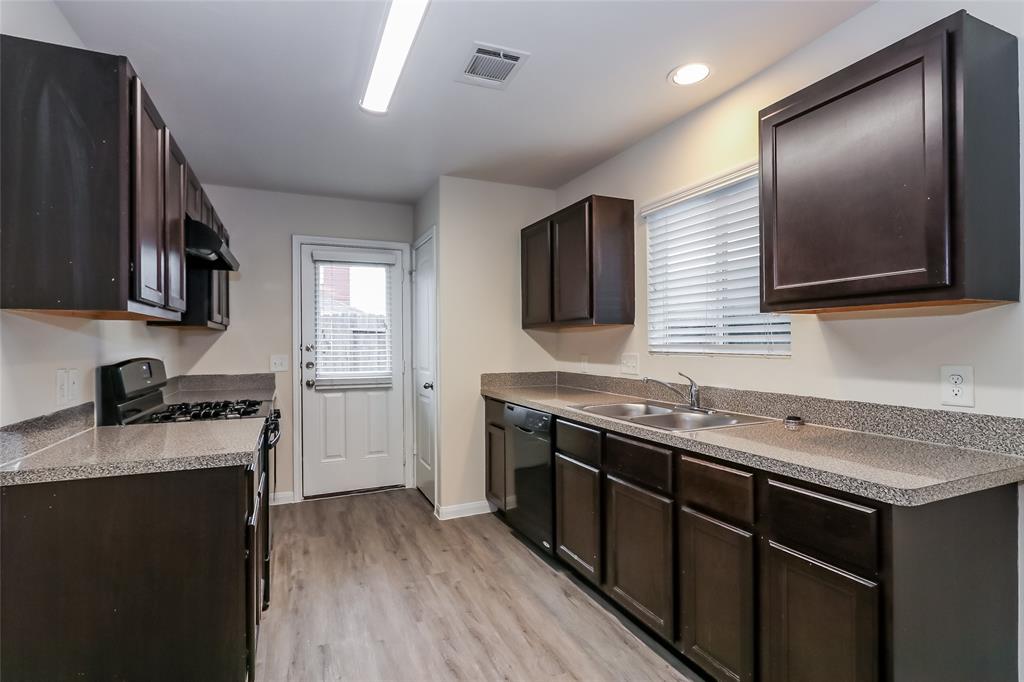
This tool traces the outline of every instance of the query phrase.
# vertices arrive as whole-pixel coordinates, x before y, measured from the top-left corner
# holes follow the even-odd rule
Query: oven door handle
[[[271,421],[268,427],[268,432],[269,436],[268,447],[276,447],[282,435],[281,429],[279,421],[275,419]]]

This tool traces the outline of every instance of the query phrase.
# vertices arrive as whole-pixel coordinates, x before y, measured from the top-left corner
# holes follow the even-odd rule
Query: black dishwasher
[[[508,441],[506,447],[506,497],[505,518],[507,523],[549,554],[553,554],[553,480],[551,431],[552,415],[516,405],[507,404],[504,417]]]

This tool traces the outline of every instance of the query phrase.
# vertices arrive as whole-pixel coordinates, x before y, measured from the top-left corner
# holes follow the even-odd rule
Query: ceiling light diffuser
[[[710,69],[706,64],[700,63],[691,63],[679,67],[670,74],[670,78],[676,85],[690,85],[701,81],[707,78],[710,73]]]
[[[368,83],[360,105],[365,110],[376,113],[386,113],[428,4],[429,0],[392,0]]]

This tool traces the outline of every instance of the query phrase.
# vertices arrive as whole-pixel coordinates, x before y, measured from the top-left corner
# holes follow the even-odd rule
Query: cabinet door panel
[[[189,216],[196,220],[202,220],[202,202],[203,192],[201,184],[190,167],[187,176],[186,203],[186,210]]]
[[[764,583],[762,592],[764,627],[762,642],[764,678],[770,682],[788,682],[804,680],[829,680],[833,682],[876,682],[879,677],[879,589],[876,583],[858,577],[766,539],[764,546]]]
[[[596,583],[601,580],[601,549],[600,526],[601,513],[600,494],[600,475],[599,470],[558,453],[555,460],[556,495],[556,532],[557,554],[572,565],[581,573]]]
[[[219,304],[218,308],[220,315],[220,322],[226,326],[230,325],[229,276],[229,272],[225,270],[217,271],[218,284],[217,287],[217,294],[219,298]],[[213,211],[213,227],[224,239],[230,245],[230,238],[218,216]]]
[[[505,510],[506,477],[505,432],[503,428],[488,423],[486,427],[485,458],[486,498],[500,510]]]
[[[583,202],[556,214],[552,220],[553,243],[554,301],[554,321],[559,322],[586,321],[593,317],[592,302],[590,202]]]
[[[550,323],[552,319],[551,307],[552,283],[551,225],[546,219],[521,231],[522,287],[522,323],[523,327]]]
[[[754,540],[751,534],[682,506],[679,517],[679,548],[680,598],[679,602],[680,646],[683,652],[698,662],[718,680],[737,680],[742,682],[753,680],[755,636],[754,627]]]
[[[607,476],[606,497],[607,508],[605,532],[607,555],[605,589],[608,594],[636,617],[666,639],[671,640],[674,634],[673,558],[672,503],[669,499],[635,486],[613,476]]]
[[[166,279],[167,307],[182,312],[186,309],[185,223],[187,178],[188,171],[185,158],[168,131],[165,135],[165,163],[164,222],[166,253]]]
[[[930,41],[878,54],[805,90],[796,103],[786,99],[776,108],[761,113],[761,147],[764,300],[766,304],[885,293],[951,285],[949,216],[949,165],[945,140],[949,123],[945,87],[948,64],[945,32]]]
[[[134,296],[137,300],[162,307],[166,302],[165,282],[164,188],[164,123],[139,79],[132,79],[133,96],[133,220]]]

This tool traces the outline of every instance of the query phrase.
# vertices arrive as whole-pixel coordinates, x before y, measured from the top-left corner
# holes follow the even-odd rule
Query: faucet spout
[[[644,377],[640,380],[645,383],[655,383],[667,389],[680,397],[682,401],[687,402],[693,409],[700,409],[699,388],[694,381],[685,375],[681,375],[689,381],[690,385],[689,396],[673,386],[665,382],[648,377]]]
[[[691,407],[698,409],[701,409],[700,400],[700,386],[690,377],[681,372],[677,372],[679,376],[687,380],[689,384],[689,399]]]

